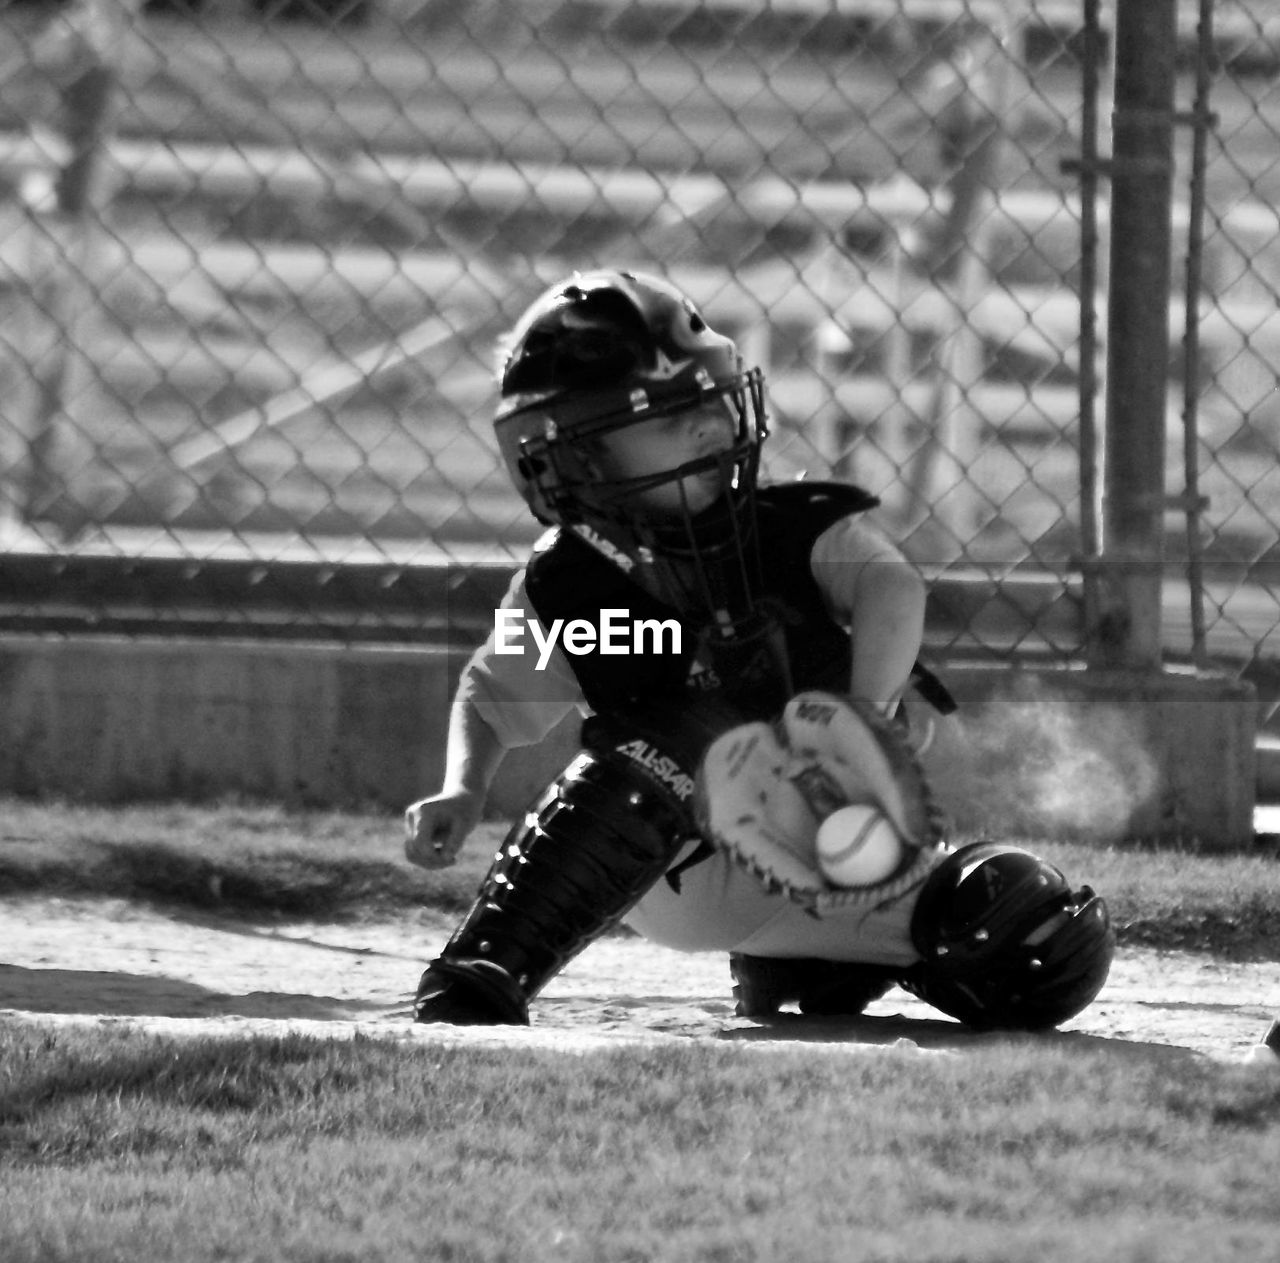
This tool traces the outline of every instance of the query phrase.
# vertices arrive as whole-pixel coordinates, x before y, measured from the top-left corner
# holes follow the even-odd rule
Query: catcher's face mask
[[[737,439],[738,420],[723,398],[718,397],[700,404],[611,429],[594,440],[584,439],[601,482],[619,489],[619,506],[627,509],[631,517],[676,525],[703,512],[732,491],[732,452]]]
[[[507,340],[495,432],[514,483],[539,520],[575,529],[658,571],[677,605],[702,604],[711,620],[723,626],[745,616],[758,585],[754,524],[755,494],[761,446],[768,432],[761,372],[743,368],[734,342],[713,330],[686,296],[659,278],[625,272],[604,271],[579,275],[547,292],[531,306]]]

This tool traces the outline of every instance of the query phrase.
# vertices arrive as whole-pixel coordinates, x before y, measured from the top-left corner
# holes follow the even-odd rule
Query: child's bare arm
[[[488,791],[507,748],[477,710],[465,676],[451,707],[444,776],[439,793],[414,802],[406,810],[406,858],[424,868],[451,866],[466,839],[481,818]]]
[[[852,674],[849,691],[856,697],[865,698],[884,713],[893,709],[901,697],[921,647],[924,625],[926,590],[923,581],[907,562],[869,561],[857,576],[850,627],[852,646]]]
[[[907,558],[877,529],[858,516],[840,520],[817,540],[811,560],[814,576],[827,597],[834,615],[847,621],[852,643],[851,693],[886,713],[894,708],[907,685],[923,639],[926,592],[925,584]]]

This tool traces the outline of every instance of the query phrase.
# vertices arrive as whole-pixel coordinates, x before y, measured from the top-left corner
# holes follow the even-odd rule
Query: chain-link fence
[[[767,476],[847,477],[882,496],[881,523],[936,582],[939,640],[952,647],[1077,653],[1080,559],[1094,549],[1095,446],[1080,427],[1099,395],[1105,336],[1081,362],[1081,285],[1105,293],[1106,181],[1096,212],[1101,248],[1082,257],[1081,161],[1094,73],[1106,108],[1108,6],[1094,64],[1086,65],[1081,11],[1057,0],[801,0],[695,5],[628,0],[76,0],[5,8],[0,86],[0,375],[0,533],[9,588],[3,625],[417,638],[455,628],[486,602],[538,532],[503,475],[491,431],[493,341],[538,290],[577,267],[626,264],[671,276],[768,371],[773,421]],[[1182,294],[1169,310],[1176,354],[1169,368],[1170,651],[1194,648],[1182,593],[1187,562],[1204,585],[1208,651],[1242,661],[1266,652],[1280,609],[1269,572],[1280,524],[1277,215],[1280,33],[1264,7],[1222,4],[1210,35],[1194,10],[1181,15],[1182,80],[1191,122],[1180,134],[1177,224],[1204,294],[1190,343]],[[1213,120],[1191,108],[1198,71],[1211,74]],[[1203,172],[1203,249],[1190,212],[1194,172]]]

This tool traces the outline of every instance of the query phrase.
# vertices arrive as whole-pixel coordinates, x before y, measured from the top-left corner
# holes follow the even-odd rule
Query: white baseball
[[[815,841],[817,860],[823,875],[834,885],[847,887],[871,885],[887,878],[897,866],[901,857],[901,844],[894,826],[878,807],[867,804],[852,804],[836,810],[821,823]]]

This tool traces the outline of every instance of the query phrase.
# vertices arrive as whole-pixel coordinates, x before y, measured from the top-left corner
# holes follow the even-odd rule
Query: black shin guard
[[[664,872],[695,830],[689,811],[693,782],[685,763],[665,753],[671,743],[597,727],[593,746],[578,756],[508,833],[465,921],[421,978],[415,1008],[416,1021],[464,1024],[528,1024],[528,1001],[574,956],[625,915]]]

